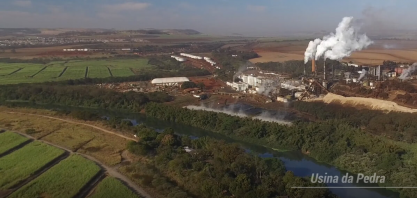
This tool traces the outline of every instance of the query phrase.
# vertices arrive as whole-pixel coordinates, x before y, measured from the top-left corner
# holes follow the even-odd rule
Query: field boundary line
[[[81,156],[89,160],[90,160],[100,167],[103,171],[107,172],[110,176],[118,179],[122,181],[128,188],[133,189],[136,194],[145,198],[153,198],[148,193],[130,179],[126,176],[119,172],[115,169],[111,167],[106,165],[100,161],[93,157],[89,155],[77,152],[74,152],[70,149],[48,141],[44,140],[37,140],[37,141],[56,147],[65,151],[70,154],[76,154]],[[11,131],[24,136],[33,140],[35,140],[35,138],[27,134],[21,133],[23,132]],[[30,114],[33,115],[37,115],[35,114]],[[42,115],[38,115],[36,116],[40,116]]]
[[[23,69],[25,68],[20,68],[6,75],[13,75],[13,74],[18,72]]]
[[[136,73],[133,71],[133,68],[129,68],[133,75],[134,74]]]
[[[105,171],[106,173],[105,169],[100,166],[101,170],[85,184],[73,198],[86,198],[95,188],[106,176]]]
[[[58,76],[59,77],[60,77],[65,73],[68,68],[68,66],[66,66]]]
[[[65,119],[58,118],[50,116],[41,115],[37,114],[26,113],[16,112],[7,112],[5,113],[17,114],[30,115],[34,116],[38,116],[51,119],[57,120],[69,123],[82,125],[90,127],[101,131],[112,135],[118,136],[125,139],[134,141],[138,141],[139,140],[134,138],[128,137],[126,136],[113,131],[107,130],[103,128],[90,124],[78,122]]]
[[[63,160],[70,156],[70,152],[64,150],[64,153],[55,158],[33,173],[30,176],[14,186],[13,186],[5,196],[6,197],[10,195],[24,186],[34,180],[53,167],[59,163]],[[29,137],[31,141],[36,140],[31,137],[26,136],[28,139]],[[19,132],[14,132],[16,133],[25,136],[24,134],[23,134]],[[49,145],[55,147],[55,146],[48,144]]]
[[[111,77],[113,77],[113,75],[110,68],[107,66],[106,66],[108,70]]]
[[[17,150],[34,141],[31,139],[29,139],[16,146],[12,148],[11,148],[3,153],[1,155],[0,153],[0,157],[3,157],[7,155],[12,153]]]
[[[41,72],[47,68],[49,66],[45,66],[42,68],[37,72],[31,76],[33,78],[34,77]]]
[[[85,72],[85,78],[88,78],[89,68],[87,65]]]

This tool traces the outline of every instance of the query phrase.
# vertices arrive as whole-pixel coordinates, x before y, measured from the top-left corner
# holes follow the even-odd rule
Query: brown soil
[[[225,87],[226,86],[225,83],[217,79],[210,77],[190,77],[189,80],[197,84],[202,82],[203,84],[204,82],[205,87],[204,91],[207,92],[213,92],[220,89],[221,87]]]
[[[385,60],[389,60],[401,62],[417,62],[417,41],[393,40],[378,40],[367,49],[359,52],[354,52],[351,56],[344,59],[343,61],[352,61],[359,64],[381,64]],[[251,62],[265,62],[274,61],[279,62],[291,60],[303,60],[305,50],[308,44],[308,41],[295,41],[293,42],[272,42],[260,43],[253,46],[253,50],[261,56],[260,58],[252,59]],[[385,47],[388,47],[392,49],[386,49]]]
[[[417,109],[414,109],[406,107],[401,106],[394,102],[376,99],[372,98],[354,97],[345,97],[338,95],[330,93],[323,97],[325,98],[312,100],[313,101],[321,100],[326,103],[337,103],[349,105],[354,106],[363,106],[367,107],[371,109],[379,110],[394,111],[402,112],[413,113],[417,112]]]

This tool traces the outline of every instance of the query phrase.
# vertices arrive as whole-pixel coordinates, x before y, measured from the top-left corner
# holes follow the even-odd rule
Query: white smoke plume
[[[322,40],[317,38],[317,39],[313,40],[315,41],[310,41],[308,46],[306,50],[304,55],[305,55],[304,61],[305,65],[308,61],[308,60],[314,58],[317,51],[317,47],[321,42]]]
[[[247,67],[253,67],[253,63],[252,63],[248,61],[246,63],[240,66],[236,72],[233,77],[233,81],[231,82],[234,82],[235,78],[239,76],[241,74],[249,68]]]
[[[274,122],[285,125],[291,125],[292,123],[293,122],[283,120],[283,115],[274,116],[270,113],[265,111],[260,114],[256,116],[250,116],[244,113],[245,112],[241,109],[236,110],[232,110],[236,108],[233,104],[228,107],[224,107],[220,109],[211,107],[204,106],[200,106],[190,105],[185,107],[185,108],[193,110],[199,110],[215,112],[219,113],[223,113],[234,116],[243,117],[250,117],[253,119],[257,119],[263,121],[270,122]]]
[[[332,60],[340,60],[351,55],[351,53],[355,51],[359,51],[367,47],[373,43],[365,34],[358,34],[358,27],[353,25],[353,17],[344,17],[336,29],[335,33],[331,33],[330,35],[324,36],[322,40],[316,38],[314,41],[310,41],[309,45],[306,50],[304,59],[305,63],[314,56],[315,60],[318,60],[322,55],[326,59],[328,58]]]
[[[358,81],[362,80],[365,76],[367,73],[368,72],[364,69],[363,68],[359,78],[358,77]]]
[[[417,63],[413,63],[408,69],[403,70],[402,74],[400,75],[399,79],[404,80],[408,79],[417,68],[415,67],[417,67]]]

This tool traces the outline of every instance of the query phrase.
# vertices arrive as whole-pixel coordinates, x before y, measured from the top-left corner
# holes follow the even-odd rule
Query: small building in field
[[[183,83],[186,82],[191,81],[186,77],[170,77],[168,78],[156,78],[151,81],[152,86],[153,85],[160,86],[178,86]]]

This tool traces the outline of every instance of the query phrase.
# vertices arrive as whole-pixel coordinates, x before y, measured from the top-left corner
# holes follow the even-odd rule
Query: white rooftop
[[[190,80],[186,77],[169,77],[167,78],[156,78],[151,81],[152,84],[169,83],[175,83],[186,82]]]

